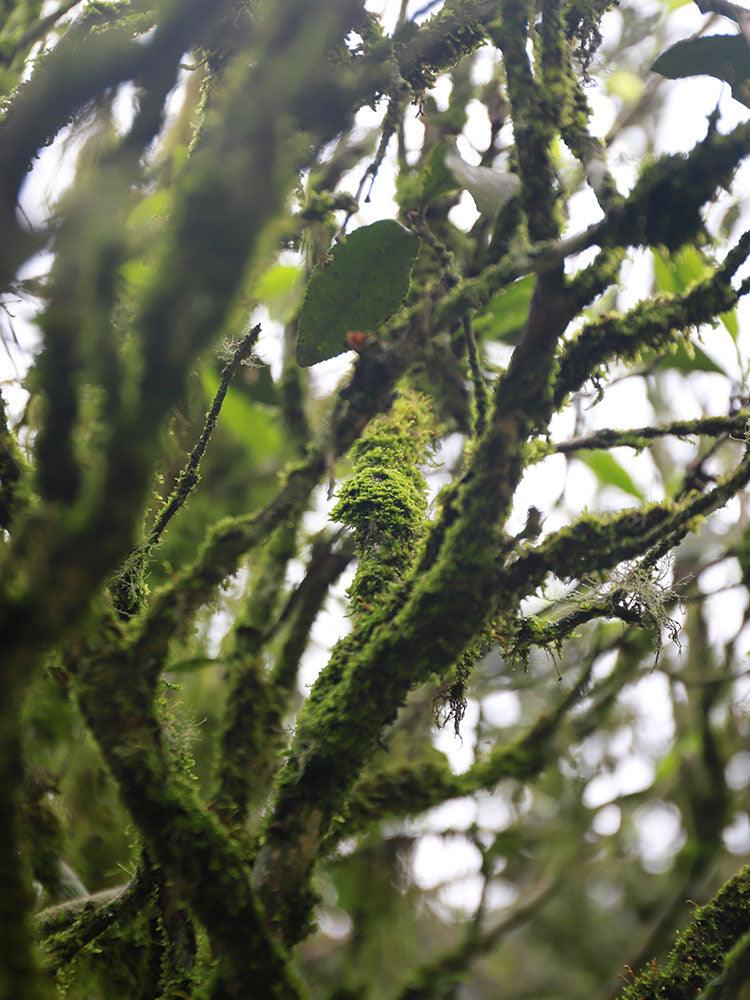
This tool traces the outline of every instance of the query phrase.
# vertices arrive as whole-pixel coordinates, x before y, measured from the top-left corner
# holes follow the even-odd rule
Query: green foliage
[[[592,451],[579,454],[577,458],[591,470],[603,486],[613,486],[642,502],[645,498],[642,491],[635,483],[630,475],[616,459],[607,451]]]
[[[301,269],[293,265],[277,264],[268,269],[261,277],[253,289],[255,296],[259,302],[267,306],[270,315],[273,319],[283,322],[290,320],[296,311],[302,295],[304,277]]]
[[[478,336],[493,340],[498,340],[513,345],[517,343],[525,325],[535,284],[533,276],[529,275],[509,284],[490,300],[485,309],[474,318],[473,324],[475,332]]]
[[[265,402],[260,402],[248,397],[256,388],[256,381],[252,380],[247,394],[238,389],[230,389],[222,406],[223,422],[226,429],[243,447],[251,459],[261,462],[283,455],[283,436],[279,423],[278,412],[267,406]],[[204,369],[201,378],[207,403],[215,396],[220,381],[211,369]]]
[[[438,145],[431,152],[422,171],[422,181],[420,197],[421,206],[425,207],[443,195],[455,189],[457,185],[454,177],[446,165],[444,158],[446,149],[445,145]]]
[[[705,38],[697,38],[678,42],[660,55],[651,68],[655,72],[671,79],[708,75],[730,84],[733,97],[750,108],[750,92],[747,81],[750,76],[750,48],[744,34],[734,35],[716,35]]]
[[[297,358],[301,365],[308,366],[338,355],[348,348],[344,335],[351,331],[375,332],[402,305],[408,290],[411,270],[419,248],[419,238],[391,220],[385,220],[361,228],[344,238],[334,247],[326,264],[312,275],[298,319]]]
[[[663,248],[652,248],[654,266],[655,287],[657,291],[673,294],[683,294],[696,284],[710,275],[711,266],[697,247],[691,245],[687,245],[671,255]],[[738,333],[738,322],[736,309],[721,314],[720,319],[734,341]]]
[[[392,31],[359,0],[143,3],[0,0],[0,336],[13,364],[2,368],[0,444],[0,1000],[331,998],[477,997],[736,1000],[747,986],[748,918],[746,819],[746,613],[750,542],[743,494],[750,483],[746,345],[740,321],[750,240],[733,174],[747,158],[750,125],[710,122],[690,152],[656,155],[673,133],[659,87],[644,63],[675,34],[670,2],[653,18],[624,2],[595,61],[610,0],[505,0],[454,0],[416,12],[406,4]],[[744,101],[746,44],[740,36],[681,42],[655,64],[668,75],[704,72],[728,79]],[[614,112],[606,137],[591,132],[588,77]],[[620,292],[642,246],[654,279]],[[56,202],[24,219],[45,170]],[[470,225],[450,165],[484,211]],[[474,147],[480,167],[445,158],[461,136]],[[730,192],[719,219],[706,211],[721,192]],[[603,427],[602,399],[621,426]]]

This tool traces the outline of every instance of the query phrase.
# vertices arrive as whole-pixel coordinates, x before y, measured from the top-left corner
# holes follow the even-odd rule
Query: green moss
[[[750,1000],[750,931],[748,931],[737,943],[726,956],[723,972],[720,976],[710,982],[707,987],[701,995],[702,1000]]]
[[[680,934],[662,969],[652,965],[622,991],[621,1000],[694,1000],[709,982],[722,972],[728,955],[739,941],[750,931],[750,868],[743,868],[734,878],[727,882],[713,899],[697,910],[688,928]]]
[[[568,0],[564,8],[566,36],[576,43],[575,54],[582,65],[585,79],[592,58],[601,43],[602,37],[600,29],[601,19],[605,13],[618,5],[619,0]]]
[[[394,48],[402,76],[416,92],[423,93],[433,85],[438,74],[456,64],[464,56],[479,46],[486,38],[487,24],[497,16],[496,4],[488,0],[472,0],[459,4],[450,1],[440,13],[417,32],[408,22],[396,36]]]
[[[153,688],[126,653],[105,652],[81,658],[76,691],[84,714],[117,781],[124,801],[143,835],[147,851],[167,881],[180,887],[180,894],[207,931],[216,961],[212,997],[239,998],[245,995],[247,982],[253,982],[260,995],[286,1000],[302,994],[280,948],[271,939],[263,923],[262,912],[250,884],[247,860],[241,847],[227,835],[217,816],[208,812],[199,800],[195,784],[176,769],[165,754],[155,710]]]
[[[288,561],[295,555],[297,531],[302,512],[301,507],[274,532],[263,555],[244,610],[237,622],[227,660],[230,684],[220,745],[218,764],[219,786],[214,804],[225,822],[240,823],[245,819],[259,775],[256,768],[257,761],[264,756],[264,743],[272,737],[270,719],[275,712],[277,694],[269,685],[263,652],[266,641],[266,631],[276,612],[281,599]]]
[[[718,189],[727,187],[737,166],[745,155],[750,134],[750,123],[744,123],[725,135],[714,133],[687,154],[675,154],[659,158],[645,168],[617,218],[607,232],[606,245],[663,245],[674,251],[695,237],[702,227],[700,208],[711,200]]]
[[[0,885],[0,938],[3,943],[3,960],[0,964],[0,996],[21,1000],[41,1000],[45,993],[41,983],[33,941],[30,914],[33,903],[27,852],[24,848],[21,792],[24,769],[18,725],[21,710],[23,687],[11,677],[5,679],[0,708]]]
[[[625,315],[609,314],[599,321],[585,326],[576,337],[563,348],[555,392],[555,405],[560,406],[568,394],[577,390],[611,360],[627,363],[637,362],[645,351],[664,351],[683,340],[689,330],[709,321],[722,312],[732,308],[738,297],[725,272],[719,270],[715,275],[696,286],[684,296],[664,296],[642,302]]]
[[[550,156],[550,148],[555,136],[554,120],[545,111],[545,94],[534,78],[526,49],[528,26],[532,6],[525,0],[511,0],[503,6],[502,23],[492,26],[490,34],[503,53],[508,92],[511,104],[516,147],[522,185],[521,200],[527,217],[529,234],[534,242],[559,238],[560,229],[559,187]],[[546,95],[553,105],[565,100],[559,92]],[[554,88],[559,81],[557,71],[550,68],[550,81]]]
[[[31,500],[29,485],[29,470],[15,437],[8,425],[4,398],[0,392],[0,529],[8,530],[13,520],[28,507]]]
[[[356,533],[358,568],[349,594],[356,608],[367,609],[392,586],[399,581],[414,562],[415,552],[424,530],[426,513],[426,485],[420,469],[428,454],[433,430],[433,420],[426,399],[415,394],[402,394],[395,401],[389,413],[374,419],[353,449],[354,472],[339,490],[338,501],[330,516],[352,527]]]
[[[750,530],[746,529],[743,533],[737,547],[737,556],[742,574],[742,578],[746,585],[750,586]]]

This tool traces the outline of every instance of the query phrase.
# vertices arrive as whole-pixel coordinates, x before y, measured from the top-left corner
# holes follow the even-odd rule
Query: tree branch
[[[0,65],[10,66],[18,56],[27,50],[36,42],[44,38],[56,24],[74,8],[80,4],[83,0],[63,0],[54,11],[38,20],[25,31],[21,35],[10,48],[0,53]]]
[[[678,420],[662,426],[647,426],[625,430],[611,429],[603,429],[590,434],[552,445],[550,450],[562,454],[570,454],[583,450],[593,450],[620,447],[630,447],[638,450],[648,447],[649,443],[665,436],[685,437],[696,436],[711,436],[720,437],[726,435],[744,440],[748,427],[750,412],[743,411],[735,415],[700,418],[693,420]]]
[[[692,1000],[718,976],[722,978],[741,968],[747,957],[746,937],[750,929],[750,868],[744,868],[725,884],[714,898],[698,909],[688,928],[680,934],[662,969],[653,964],[621,991],[621,1000],[662,1000],[665,996],[672,1000]],[[717,997],[722,995],[720,986],[712,985]]]
[[[147,866],[142,860],[139,868],[126,886],[111,898],[103,900],[97,905],[103,894],[74,901],[77,905],[51,908],[35,917],[41,935],[46,938],[44,946],[44,964],[49,969],[56,972],[69,962],[85,947],[115,923],[121,921],[146,903],[152,888],[152,880]],[[70,922],[61,929],[60,924],[63,919]]]
[[[472,962],[491,951],[507,934],[526,923],[535,912],[547,902],[562,884],[562,878],[549,876],[543,879],[505,913],[493,926],[477,932],[467,932],[463,940],[453,948],[417,969],[410,978],[406,986],[398,993],[397,1000],[432,1000],[436,997],[445,995],[446,990],[457,986],[463,981]]]

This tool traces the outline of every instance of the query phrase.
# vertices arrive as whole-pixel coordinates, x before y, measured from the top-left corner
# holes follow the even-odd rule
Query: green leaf
[[[692,286],[703,279],[711,272],[711,268],[697,248],[687,244],[679,250],[671,254],[664,248],[652,248],[654,266],[655,290],[672,294],[684,294]]]
[[[657,291],[683,295],[691,286],[704,279],[711,273],[712,269],[699,250],[692,245],[687,244],[676,252],[671,254],[664,248],[652,248],[654,267],[654,286]],[[736,341],[739,331],[736,309],[720,314],[719,318],[734,341]]]
[[[678,343],[672,351],[664,356],[659,363],[659,368],[676,370],[684,373],[699,372],[715,373],[723,375],[727,374],[724,369],[715,362],[696,344]]]
[[[634,497],[641,501],[645,499],[643,493],[635,483],[625,468],[607,450],[592,450],[592,451],[577,453],[575,457],[584,464],[589,467],[603,486],[613,486]]]
[[[476,335],[486,339],[499,340],[512,345],[516,345],[525,325],[536,280],[534,275],[528,275],[509,285],[491,299],[483,311],[474,317],[473,325]]]
[[[679,42],[661,54],[651,68],[669,79],[674,79],[704,75],[712,76],[730,84],[735,99],[750,107],[750,87],[747,82],[750,75],[750,46],[742,34],[736,35],[717,35],[686,40]]]
[[[242,367],[236,378],[235,384],[241,383],[243,389],[252,400],[271,406],[278,406],[280,402],[279,390],[273,379],[270,366],[264,363],[256,363]]]
[[[173,192],[167,189],[159,189],[136,204],[129,214],[127,220],[127,226],[137,228],[150,224],[155,220],[163,221],[170,212],[173,201]]]
[[[293,265],[276,264],[263,273],[253,289],[254,296],[259,302],[267,307],[271,318],[280,322],[286,322],[292,318],[298,306],[304,287],[304,272],[300,267]]]
[[[119,272],[126,284],[128,293],[137,296],[141,295],[149,285],[153,278],[154,266],[152,261],[141,258],[131,258],[123,263],[119,268]]]
[[[336,245],[326,266],[313,272],[298,320],[297,359],[302,366],[309,366],[336,356],[347,350],[345,336],[350,330],[373,331],[389,318],[404,301],[409,287],[411,271],[420,243],[418,237],[393,220],[383,220],[357,230]]]
[[[442,195],[457,188],[457,182],[453,175],[444,162],[445,146],[440,144],[430,152],[423,174],[422,194],[420,200],[423,206],[430,203]]]
[[[727,312],[721,313],[719,317],[722,323],[732,338],[732,340],[736,342],[739,332],[739,323],[736,308]]]

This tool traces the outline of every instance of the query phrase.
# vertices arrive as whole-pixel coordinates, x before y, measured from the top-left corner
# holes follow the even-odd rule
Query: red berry
[[[346,336],[346,341],[349,348],[355,350],[359,350],[364,347],[368,340],[369,334],[364,331],[349,331]]]

